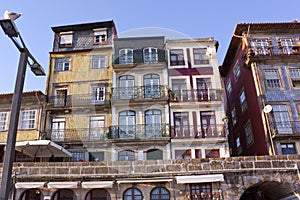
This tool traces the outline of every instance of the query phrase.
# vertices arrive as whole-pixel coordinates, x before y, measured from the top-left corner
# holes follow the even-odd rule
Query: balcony
[[[224,140],[226,136],[225,132],[225,128],[223,124],[215,124],[217,125],[212,125],[208,127],[203,127],[199,125],[197,126],[198,125],[176,126],[171,126],[171,138],[174,139],[182,139],[209,138],[224,138]]]
[[[275,137],[295,137],[300,137],[300,122],[298,121],[288,121],[284,122],[275,122],[270,124],[271,130],[272,135]]]
[[[127,125],[111,126],[109,132],[108,138],[111,139],[126,139],[147,138],[164,138],[169,137],[169,125],[165,124],[140,124],[136,125]]]
[[[49,96],[47,102],[47,109],[50,110],[60,109],[62,108],[67,109],[65,108],[70,109],[76,107],[96,106],[109,106],[110,104],[110,94],[106,92],[105,96],[96,96],[92,94],[72,95],[65,95]]]
[[[166,86],[159,85],[156,85],[152,86],[145,86],[127,87],[123,87],[113,88],[112,91],[111,101],[134,100],[138,101],[141,100],[146,100],[148,101],[152,99],[157,100],[161,99],[162,100],[166,100],[168,99],[167,88]]]
[[[194,89],[192,90],[169,91],[169,101],[172,102],[207,102],[222,101],[223,90],[219,89]]]

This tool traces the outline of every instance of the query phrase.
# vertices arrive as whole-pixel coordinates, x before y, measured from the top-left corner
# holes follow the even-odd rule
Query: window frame
[[[239,61],[236,61],[236,62],[233,68],[233,73],[235,81],[237,82],[241,75],[241,71]]]
[[[133,64],[133,60],[134,56],[133,53],[133,49],[131,48],[123,48],[125,49],[120,49],[119,52],[119,64]],[[124,52],[124,53],[121,52],[125,51]]]
[[[171,49],[170,48],[169,53],[170,66],[185,66],[185,60],[184,53],[184,49]],[[173,57],[177,58],[174,60],[171,58]],[[175,53],[176,51],[179,52],[180,50],[180,53]]]
[[[108,56],[105,54],[102,54],[98,55],[92,55],[91,57],[92,69],[104,69],[108,68]]]
[[[170,192],[167,188],[163,187],[156,187],[152,189],[150,193],[150,200],[170,200]]]
[[[246,95],[245,91],[246,90],[242,89],[239,95],[239,100],[241,108],[241,112],[243,113],[247,110],[248,106]]]
[[[59,35],[59,46],[60,48],[73,47],[73,37],[74,35],[72,31],[70,32],[61,32]],[[72,41],[70,42],[65,42],[67,41]]]
[[[290,68],[288,69],[289,73],[289,76],[292,88],[295,89],[300,89],[300,68]],[[292,77],[296,74],[297,75],[299,75],[299,77]],[[294,81],[298,83],[297,86],[294,84]],[[295,71],[294,73],[291,71]]]
[[[103,29],[103,28],[99,29],[94,29],[93,32],[93,44],[95,45],[104,44],[108,44],[108,32],[106,28]],[[100,33],[105,33],[103,34]]]
[[[144,63],[157,63],[158,61],[158,52],[157,48],[153,47],[146,47],[148,48],[144,48],[143,51],[143,59]],[[145,50],[146,52],[148,49],[148,53],[147,54],[148,54],[147,56]],[[155,50],[155,53],[152,52],[152,50]],[[146,59],[148,55],[148,57],[150,58]]]
[[[295,143],[280,143],[280,146],[282,155],[290,155],[292,154],[290,153],[285,152],[284,154],[283,149],[286,149],[288,151],[292,149],[292,148],[287,146],[292,145],[293,145],[293,150],[296,152],[292,153],[293,154],[297,154],[297,149]],[[286,147],[287,148],[283,148],[284,144]]]
[[[252,125],[251,120],[248,120],[246,124],[244,126],[245,137],[246,143],[248,148],[254,144],[254,138]]]
[[[264,69],[265,84],[268,89],[279,89],[283,87],[280,74],[279,69]],[[274,74],[273,75],[272,77],[272,74],[267,74],[269,73],[277,73],[276,74],[277,77],[273,78]]]
[[[69,57],[64,57],[60,58],[56,58],[55,63],[55,72],[60,72],[71,71],[71,58]]]
[[[209,65],[209,60],[207,56],[207,48],[193,48],[193,61],[194,65]],[[197,54],[199,57],[200,58],[196,58]],[[200,51],[201,52],[194,52],[196,51]],[[202,50],[204,51],[202,53],[201,49]]]
[[[230,95],[232,91],[232,84],[230,79],[229,79],[226,84],[226,88],[227,96],[231,96]]]
[[[136,159],[135,156],[135,152],[132,150],[128,150],[128,149],[126,150],[122,150],[118,152],[118,161],[134,161]],[[123,154],[125,155],[122,155]]]
[[[0,131],[6,131],[7,129],[7,127],[8,123],[7,125],[8,119],[8,112],[0,112]]]
[[[22,110],[20,114],[20,121],[19,128],[20,130],[24,130],[35,129],[36,125],[37,110],[32,110],[32,109],[30,110]]]

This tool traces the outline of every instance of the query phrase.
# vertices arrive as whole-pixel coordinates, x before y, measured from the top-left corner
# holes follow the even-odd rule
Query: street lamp
[[[25,44],[12,19],[0,19],[0,24],[4,32],[12,41],[18,49],[20,51],[20,55],[18,68],[13,96],[11,109],[11,113],[8,132],[7,139],[6,148],[5,152],[3,165],[1,185],[0,192],[0,200],[6,200],[8,199],[11,183],[12,169],[14,158],[15,146],[20,108],[22,99],[22,95],[25,78],[27,64],[30,66],[31,70],[34,74],[38,76],[42,76],[46,75],[44,70],[31,54],[25,45]]]

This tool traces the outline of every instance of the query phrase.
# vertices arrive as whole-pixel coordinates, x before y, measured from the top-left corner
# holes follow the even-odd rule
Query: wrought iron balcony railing
[[[197,125],[175,126],[171,126],[171,138],[174,139],[179,139],[188,138],[192,139],[197,138],[225,138],[226,136],[225,132],[225,128],[224,124],[214,124],[216,125],[211,125],[206,127],[198,125],[197,127]]]
[[[143,124],[134,125],[130,126],[129,125],[119,126],[102,127],[91,129],[87,128],[69,129],[55,129],[47,130],[42,133],[42,137],[46,139],[50,139],[56,142],[94,142],[101,141],[109,139],[118,139],[125,138],[129,139],[142,138],[156,138],[169,137],[169,125],[165,124],[151,124],[147,125]]]
[[[284,122],[275,122],[270,124],[272,134],[276,136],[276,135],[280,136],[279,135],[289,134],[287,135],[296,135],[300,136],[300,122],[298,121],[288,121]]]
[[[218,101],[222,101],[223,90],[219,89],[195,89],[191,90],[187,90],[173,91],[173,90],[169,92],[169,98],[170,102],[207,102]]]
[[[274,56],[293,55],[299,55],[300,51],[300,46],[296,45],[288,46],[282,46],[276,45],[278,46],[271,45],[273,46],[252,46],[248,47],[248,55],[251,56]]]
[[[108,138],[111,139],[117,139],[126,138],[128,139],[133,138],[131,139],[140,138],[160,138],[169,137],[169,125],[167,124],[139,124],[137,125],[125,125],[111,126],[109,131],[109,135]]]
[[[74,107],[79,106],[98,105],[102,105],[109,104],[110,102],[110,95],[111,94],[107,93],[104,95],[82,94],[80,95],[65,95],[49,96],[47,102],[48,109],[50,107],[57,107],[55,108],[64,107]]]
[[[148,98],[155,99],[167,99],[168,97],[167,91],[167,87],[162,85],[153,85],[149,86],[145,86],[127,87],[122,87],[112,88],[112,94],[111,99],[114,100],[120,100],[139,99],[150,99]]]

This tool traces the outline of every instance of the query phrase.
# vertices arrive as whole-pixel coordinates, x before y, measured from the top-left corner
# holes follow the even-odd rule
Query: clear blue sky
[[[143,0],[116,0],[112,1],[96,0],[53,0],[49,1],[39,0],[1,0],[0,5],[0,18],[4,17],[2,13],[6,10],[23,13],[15,22],[27,46],[33,55],[45,69],[48,73],[49,57],[49,53],[52,47],[53,34],[51,30],[53,26],[67,25],[81,23],[96,22],[104,20],[114,20],[118,33],[144,27],[155,27],[177,31],[192,38],[213,37],[220,42],[218,53],[219,61],[219,65],[221,65],[235,26],[238,23],[271,22],[288,22],[296,19],[300,19],[300,0],[252,0],[248,1],[234,0],[180,0],[153,0],[149,1]],[[13,92],[17,67],[19,58],[19,52],[5,34],[0,29],[0,93],[8,93]],[[45,91],[46,77],[35,77],[29,69],[27,71],[24,91],[38,90]]]

